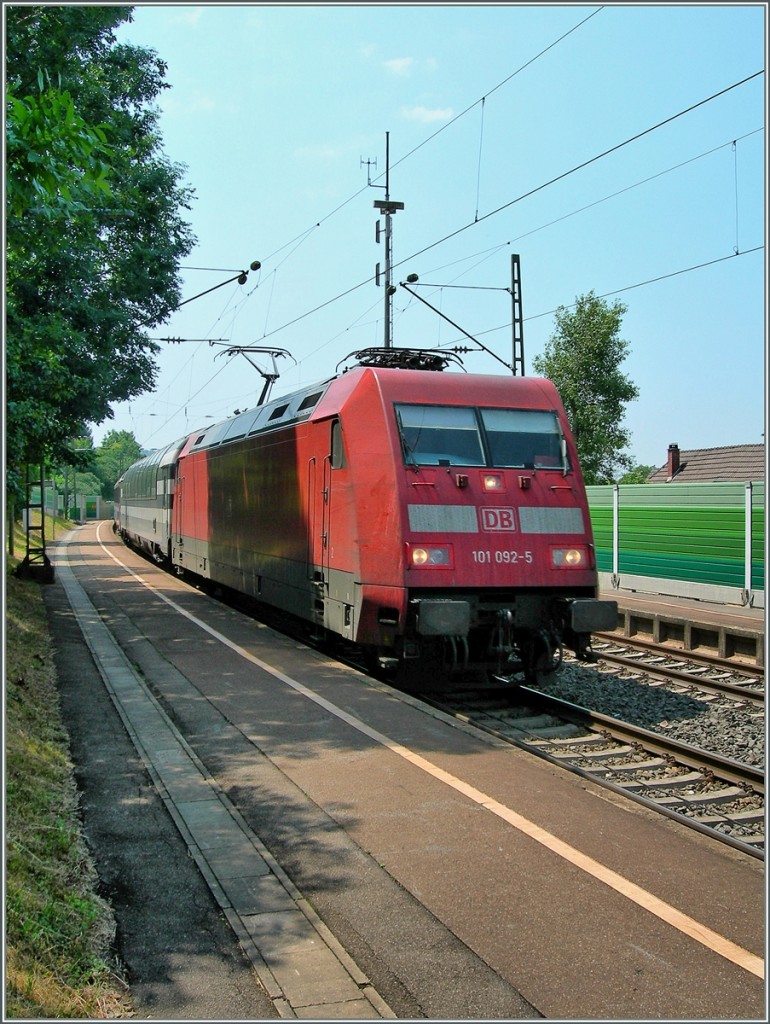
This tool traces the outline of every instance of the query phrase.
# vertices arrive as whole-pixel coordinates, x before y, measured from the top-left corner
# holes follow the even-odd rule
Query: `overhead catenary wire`
[[[738,253],[734,253],[673,271],[629,285],[602,293],[596,297],[602,299],[647,286],[682,275],[709,267],[747,255],[764,250],[764,244]],[[561,304],[552,309],[525,317],[524,322],[529,322],[555,314],[558,310],[574,308],[577,302]],[[504,330],[510,330],[511,324],[509,322],[481,331],[477,331],[475,335],[486,335]]]
[[[186,400],[178,405],[174,413],[169,416],[169,420],[183,410],[186,412],[186,408],[192,400],[202,393],[225,368],[228,365],[225,363],[220,366],[194,394],[188,396]],[[153,433],[148,436],[148,441],[164,428],[165,424],[161,424]]]
[[[485,215],[482,219],[486,219],[537,192],[573,173],[611,153],[615,152],[622,147],[650,133],[656,129],[670,123],[674,120],[723,95],[727,92],[742,85],[764,73],[760,71],[708,97],[647,129],[645,131],[638,133],[627,140],[593,157],[565,173],[539,186],[535,189],[505,204],[497,209]],[[547,224],[518,236],[506,243],[501,243],[496,246],[492,247],[492,251],[496,251],[537,231],[542,229],[592,207],[600,203],[608,200],[622,194],[627,191],[638,186],[646,183],[664,174],[677,169],[705,156],[709,155],[729,145],[735,145],[736,142],[749,137],[764,129],[757,129],[744,135],[730,143],[725,143],[721,145],[673,166],[663,171],[659,172],[623,189],[620,190],[592,203],[552,221]],[[370,277],[339,294],[288,322],[270,332],[265,331],[262,336],[263,340],[310,316],[336,301],[350,294],[359,288],[371,282],[372,278]],[[730,257],[719,258],[719,259],[700,264],[677,271],[673,272],[669,275],[665,275],[632,285],[627,286],[626,288],[606,293],[600,297],[605,297],[656,282],[666,278],[676,276],[709,266],[719,262]],[[477,223],[475,220],[472,224],[468,224],[451,235],[440,240],[401,261],[396,266],[401,265],[431,249],[436,247],[442,242]],[[295,237],[292,241],[300,244],[309,233],[306,231]],[[546,315],[550,315],[556,310],[552,310],[527,318],[527,321],[536,319]],[[510,324],[491,329],[493,331],[510,328]],[[737,238],[736,245],[734,255],[738,254]],[[313,353],[309,354],[307,358],[321,349],[316,349]],[[283,246],[281,251],[293,243],[288,243],[287,246]],[[319,348],[326,347],[327,342]],[[737,222],[737,207],[736,209],[736,224]],[[756,251],[756,249],[747,251],[750,252]],[[206,383],[211,383],[212,378]],[[484,334],[489,332],[478,332]],[[301,363],[306,360],[300,360]]]
[[[454,117],[448,121],[398,160],[391,164],[391,170],[398,166],[458,121],[486,99],[497,91],[584,25],[604,9],[603,5],[591,13],[544,48],[479,98]]]
[[[483,136],[483,114],[486,98],[496,92],[584,25],[604,9],[602,5],[589,14],[549,44],[486,92],[483,96],[457,115],[400,159],[393,166],[402,163],[438,135],[472,110],[480,103],[482,104],[482,138]],[[370,186],[368,181],[367,185],[362,187],[326,215],[265,258],[266,263],[286,249],[294,246],[281,263],[285,262],[308,237],[314,231],[365,191]],[[300,316],[299,320],[308,317],[370,282],[370,278]],[[263,340],[297,322],[297,319],[283,325],[268,333],[267,328],[269,313],[269,307],[265,316],[265,326],[262,336]],[[181,306],[214,290],[213,288],[179,304]],[[480,189],[481,160],[481,147],[482,139],[480,139],[478,177]],[[269,305],[271,305],[276,279],[274,275],[270,292]],[[256,287],[244,297],[244,303],[252,295]],[[479,192],[477,188],[477,202],[476,215],[478,219]]]
[[[763,250],[765,246],[758,246],[739,253],[735,253],[698,264],[603,293],[596,298],[606,298],[698,270],[703,269],[742,256]],[[176,415],[196,397],[204,391],[223,370],[224,366],[218,370],[192,395],[169,415],[169,419]],[[525,317],[523,322],[528,323],[546,316],[552,315],[560,309],[573,308],[576,304],[571,303],[558,306],[553,309]],[[479,338],[503,330],[510,330],[511,324],[509,322],[493,328],[476,332],[474,337]],[[347,331],[347,328],[318,348],[313,354],[331,343]],[[440,348],[449,348],[462,338],[442,343]],[[164,428],[163,423],[146,439],[149,440]],[[378,300],[367,312],[379,304]],[[298,366],[304,361],[299,360]]]
[[[393,264],[394,270],[454,238],[471,228],[574,174],[684,116],[764,74],[764,70],[760,70],[683,109],[642,131],[561,173],[498,207],[479,218],[464,225]],[[359,289],[372,282],[374,276],[372,275],[267,333],[263,337],[268,338],[290,327]]]
[[[595,201],[568,213],[545,224],[533,229],[503,243],[499,243],[488,250],[484,250],[469,257],[465,257],[461,260],[440,267],[434,268],[433,272],[444,269],[448,266],[456,265],[456,263],[471,259],[491,253],[493,254],[514,243],[537,232],[578,214],[593,207],[623,194],[633,189],[650,182],[666,174],[670,173],[698,160],[702,159],[729,146],[734,146],[736,142],[741,141],[750,137],[763,131],[765,129],[759,128],[745,134],[730,142],[723,143],[719,145],[678,163],[614,192]],[[302,315],[289,323],[277,328],[268,335],[266,331],[262,335],[263,339],[309,316],[318,311],[325,306],[350,293],[360,287],[371,282],[371,277],[365,281],[344,292],[332,299],[310,311]],[[674,272],[670,275],[666,275],[633,285],[628,286],[626,290],[628,290],[661,280],[668,276],[674,276],[711,265],[714,262],[720,262],[721,258],[717,260],[705,263]],[[300,364],[315,355],[334,340],[339,337],[348,330],[346,329],[316,348],[303,359],[299,360]],[[550,311],[526,318],[528,321],[552,314],[555,310]],[[491,332],[506,329],[510,329],[510,323],[491,329]],[[617,294],[617,292],[609,292],[605,295]],[[370,309],[377,305],[379,303],[375,303]],[[443,287],[451,287],[451,285],[446,285]],[[484,334],[490,332],[478,332]],[[367,315],[364,312],[361,316]],[[721,92],[715,95],[721,95]]]
[[[764,68],[698,102],[590,158],[534,188],[490,211],[474,221],[468,223],[433,243],[412,254],[396,266],[413,259],[453,238],[474,226],[508,209],[512,206],[532,196],[631,144],[693,111],[764,74]]]
[[[747,255],[764,250],[764,245],[760,245],[746,250],[742,253],[738,251],[727,256],[721,257],[662,275],[600,295],[599,298],[604,298],[639,288],[645,286],[708,267],[733,259],[737,256]]]
[[[735,204],[735,243],[734,252],[738,255],[739,249],[739,206],[738,183],[738,163],[737,140],[734,140],[732,146],[734,161],[734,182]]]
[[[488,219],[519,202],[572,174],[607,155],[663,126],[717,97],[764,73],[760,71],[684,110],[613,147],[593,157],[589,160],[540,185],[535,189],[511,200],[503,205],[480,216],[479,211],[480,185],[485,103],[486,99],[542,56],[602,11],[604,7],[599,7],[580,22],[513,72],[469,106],[394,163],[394,167],[402,163],[446,129],[481,103],[482,110],[477,181],[476,214],[474,221],[463,226],[400,261],[394,266],[400,266],[409,261],[438,246],[480,222]],[[365,191],[368,186],[364,186],[313,225],[282,246],[265,259],[269,260],[288,249],[292,250],[283,258],[287,260],[301,243],[323,224]],[[283,330],[314,314],[371,282],[373,277],[369,277],[363,281],[345,290],[331,298],[270,331],[265,330],[263,337],[266,339]],[[738,248],[737,198],[737,179],[736,182],[736,255]],[[574,214],[567,214],[549,223],[555,223]],[[604,200],[599,200],[580,209],[586,209]],[[630,186],[612,195],[618,195],[634,186]],[[492,251],[498,251],[504,244],[498,244]],[[266,328],[269,315],[269,308],[264,322]],[[276,279],[274,275],[272,284],[274,289]],[[187,268],[191,269],[214,269],[212,268]],[[628,287],[641,287],[641,284]],[[736,176],[737,174],[737,155],[736,157]],[[518,237],[524,237],[532,231]],[[272,287],[269,293],[272,299]],[[687,271],[679,271],[675,273],[683,273]],[[666,172],[660,172],[655,177]]]
[[[482,97],[478,99],[452,118],[393,164],[392,168],[397,167],[480,104],[484,105],[486,98],[492,95],[584,25],[605,8],[601,6],[570,28],[486,92]],[[352,202],[368,189],[373,182],[367,181],[367,183],[311,226],[303,231],[293,239],[285,243],[263,259],[265,264],[295,243],[304,241],[310,234]],[[307,315],[317,312],[322,306],[310,311]],[[479,157],[479,175],[480,173],[481,151]],[[372,279],[368,279],[358,288]],[[339,298],[349,293],[344,292]]]
[[[482,157],[484,122],[485,98],[482,98],[481,113],[481,117],[478,160],[477,175],[476,202],[475,220],[478,220],[479,207]]]
[[[757,128],[740,136],[734,140],[726,142],[648,176],[609,194],[520,234],[504,242],[498,243],[488,248],[431,269],[426,272],[431,274],[445,270],[462,263],[484,257],[479,263],[474,264],[473,269],[501,250],[515,243],[608,201],[704,158],[764,131],[764,128]]]

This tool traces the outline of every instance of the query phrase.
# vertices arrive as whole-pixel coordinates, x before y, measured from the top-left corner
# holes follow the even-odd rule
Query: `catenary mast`
[[[386,160],[385,183],[385,200],[375,200],[373,205],[383,213],[385,218],[385,272],[384,321],[384,348],[393,348],[392,315],[392,298],[397,289],[392,282],[392,229],[391,218],[399,210],[404,210],[404,203],[390,200],[389,183],[389,132],[386,132]],[[379,241],[379,221],[377,227],[377,241]],[[379,285],[379,267],[378,265],[377,281]]]

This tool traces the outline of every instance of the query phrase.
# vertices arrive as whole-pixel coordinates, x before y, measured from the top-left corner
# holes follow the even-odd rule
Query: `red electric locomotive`
[[[564,642],[582,659],[591,659],[590,633],[616,626],[617,603],[597,600],[597,577],[587,501],[574,444],[556,388],[547,379],[477,375],[364,364],[336,377],[206,428],[133,465],[119,481],[116,526],[123,536],[177,567],[256,598],[358,644],[373,663],[399,670],[405,678],[479,669],[505,680],[519,672],[530,682],[558,665]]]

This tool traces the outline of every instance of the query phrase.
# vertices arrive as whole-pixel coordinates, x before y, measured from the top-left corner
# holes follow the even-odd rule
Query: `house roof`
[[[765,480],[765,447],[763,443],[692,450],[679,450],[679,469],[670,478],[669,461],[649,475],[647,483],[704,483],[709,482]]]

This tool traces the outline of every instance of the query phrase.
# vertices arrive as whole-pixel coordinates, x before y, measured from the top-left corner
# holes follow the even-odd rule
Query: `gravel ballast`
[[[662,685],[655,685],[641,672],[631,677],[597,667],[565,663],[559,671],[540,681],[538,688],[549,695],[579,704],[592,710],[671,737],[675,739],[753,766],[762,766],[765,762],[765,720],[760,708],[740,706],[730,698],[714,698],[708,693],[699,694],[695,691],[685,694]]]

